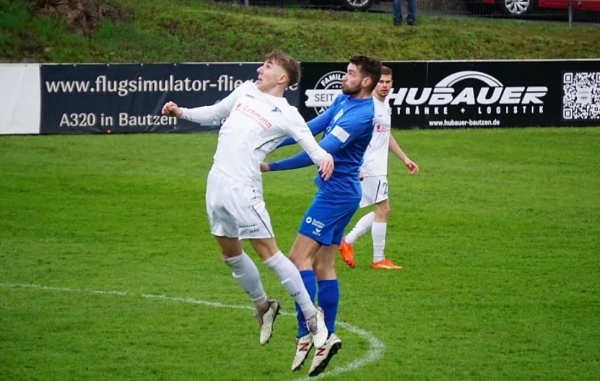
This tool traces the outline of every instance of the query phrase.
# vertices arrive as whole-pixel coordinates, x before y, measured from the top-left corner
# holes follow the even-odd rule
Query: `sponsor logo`
[[[313,234],[319,236],[320,236],[321,231],[325,225],[325,224],[320,221],[308,216],[305,220],[306,224],[313,226],[315,228],[312,233]]]
[[[322,76],[317,82],[313,90],[306,90],[305,94],[308,98],[305,102],[306,107],[313,107],[316,113],[319,115],[325,111],[330,106],[333,101],[342,91],[342,80],[346,73],[342,71],[332,71]]]
[[[434,87],[416,88],[399,88],[396,92],[390,91],[388,98],[396,108],[396,114],[409,115],[427,114],[438,115],[447,115],[450,109],[454,108],[462,113],[475,113],[480,115],[499,114],[543,114],[544,99],[549,89],[544,86],[505,86],[496,78],[488,74],[477,71],[462,71],[450,75],[441,80]],[[462,81],[473,80],[480,82],[480,86],[463,86]]]
[[[513,114],[544,114],[544,99],[549,89],[545,86],[506,86],[496,78],[486,73],[478,71],[461,71],[452,74],[439,81],[434,87],[403,87],[396,89],[392,88],[387,98],[397,115],[448,115],[451,110],[456,110],[462,114],[492,115]],[[323,76],[316,85],[314,90],[306,90],[307,100],[305,104],[309,107],[315,107],[315,111],[319,114],[325,111],[335,98],[341,91],[341,80],[344,72],[330,72]]]
[[[375,127],[375,132],[386,132],[391,130],[391,125],[389,124],[377,124]]]
[[[241,102],[238,102],[235,107],[234,111],[243,113],[245,115],[253,119],[259,123],[264,129],[268,129],[272,127],[272,123],[264,116],[257,110],[252,107]]]

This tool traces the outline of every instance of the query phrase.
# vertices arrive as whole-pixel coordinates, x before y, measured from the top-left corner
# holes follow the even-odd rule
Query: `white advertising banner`
[[[40,64],[0,64],[0,135],[11,134],[40,134],[41,97],[40,82]]]

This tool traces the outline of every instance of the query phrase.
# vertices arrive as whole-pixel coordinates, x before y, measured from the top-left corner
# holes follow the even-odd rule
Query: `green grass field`
[[[392,14],[379,14],[310,10],[296,8],[242,7],[233,4],[233,0],[220,3],[198,0],[100,0],[131,10],[131,19],[120,22],[103,21],[88,37],[66,32],[65,21],[46,17],[33,16],[25,4],[25,0],[0,0],[0,60],[65,63],[90,62],[124,63],[133,62],[217,62],[262,61],[264,54],[274,48],[285,50],[302,61],[344,61],[354,54],[369,54],[388,61],[404,60],[597,58],[600,51],[600,31],[599,27],[576,24],[570,29],[566,22],[548,23],[525,23],[514,20],[499,20],[418,16],[418,27],[392,27]]]
[[[338,332],[345,345],[329,366],[328,380],[405,380],[466,381],[597,380],[600,373],[600,200],[600,129],[556,129],[397,131],[394,136],[422,171],[410,178],[401,163],[390,158],[390,193],[392,208],[387,240],[387,256],[405,267],[395,272],[370,270],[371,238],[367,234],[357,244],[357,269],[350,270],[338,260],[341,295]],[[286,314],[277,321],[275,334],[268,346],[259,347],[257,327],[249,309],[251,304],[220,259],[216,243],[210,236],[204,210],[205,180],[216,144],[215,134],[177,135],[141,135],[0,137],[0,380],[293,380],[306,378],[307,367],[299,374],[289,371],[294,350],[295,318]],[[313,194],[313,168],[264,175],[266,200],[281,249],[288,250],[294,238],[296,227]],[[257,260],[269,295],[281,299],[286,313],[294,312],[292,302],[270,272]],[[272,155],[280,158],[296,151],[298,147],[287,147]],[[361,209],[352,222],[367,212]]]

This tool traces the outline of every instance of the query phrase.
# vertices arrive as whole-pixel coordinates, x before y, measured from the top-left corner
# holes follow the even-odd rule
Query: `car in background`
[[[347,10],[354,11],[366,11],[374,5],[380,3],[391,2],[394,0],[310,0],[310,3],[315,6],[336,6],[341,7]]]
[[[569,0],[466,0],[466,6],[472,13],[481,15],[492,13],[495,9],[499,8],[502,13],[509,16],[518,17],[534,14],[546,14],[553,10],[562,10],[567,11],[569,7]],[[572,0],[573,11],[596,12],[600,12],[600,0]]]

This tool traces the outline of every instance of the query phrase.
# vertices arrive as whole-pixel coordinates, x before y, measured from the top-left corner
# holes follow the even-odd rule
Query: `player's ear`
[[[289,76],[285,73],[284,73],[280,75],[278,82],[280,84],[287,84],[289,80]]]
[[[370,86],[372,82],[371,78],[367,76],[365,76],[362,81],[362,87],[366,88]]]

